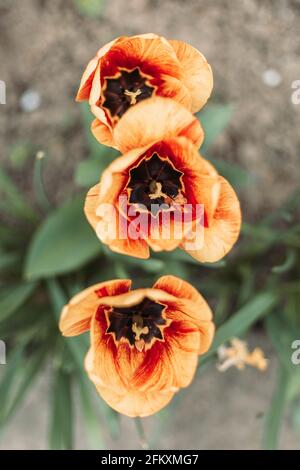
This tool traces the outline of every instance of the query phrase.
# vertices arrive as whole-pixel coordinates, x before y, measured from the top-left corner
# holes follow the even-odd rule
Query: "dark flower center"
[[[106,332],[115,334],[115,338],[118,342],[123,337],[127,339],[131,345],[134,345],[140,351],[144,350],[145,345],[150,343],[154,338],[164,340],[160,326],[166,325],[166,320],[163,318],[162,313],[165,308],[165,306],[146,297],[144,300],[137,305],[129,307],[113,307],[111,311],[108,314],[109,326]]]
[[[135,204],[142,204],[155,216],[160,209],[168,209],[174,202],[183,203],[182,191],[183,187],[181,179],[183,173],[175,169],[168,159],[159,157],[155,152],[150,158],[142,160],[138,166],[130,169],[130,178],[126,188],[129,190],[129,202]]]
[[[112,118],[120,118],[127,110],[131,106],[144,99],[151,97],[155,88],[148,83],[149,77],[143,76],[138,67],[134,69],[133,71],[121,70],[116,78],[106,78],[104,82],[103,93],[104,100],[102,104],[109,112]]]

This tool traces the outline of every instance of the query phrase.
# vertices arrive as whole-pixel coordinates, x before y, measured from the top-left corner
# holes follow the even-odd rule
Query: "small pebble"
[[[40,94],[36,91],[31,89],[27,89],[22,95],[20,99],[20,105],[21,109],[25,112],[32,112],[36,110],[40,107],[41,103],[41,98]]]
[[[281,75],[277,70],[273,69],[267,69],[263,74],[262,78],[264,83],[268,86],[271,87],[275,88],[275,87],[279,86],[282,81],[282,79]]]

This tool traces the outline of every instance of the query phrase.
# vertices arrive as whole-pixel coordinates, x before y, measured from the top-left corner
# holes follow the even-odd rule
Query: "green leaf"
[[[98,183],[100,179],[101,174],[106,167],[111,163],[113,159],[112,153],[109,149],[105,152],[98,152],[103,154],[80,162],[77,167],[75,173],[75,183],[80,187],[88,188]],[[98,143],[99,147],[102,145]]]
[[[33,383],[41,369],[43,363],[45,359],[48,348],[47,343],[45,347],[36,352],[32,357],[25,358],[23,354],[23,348],[17,350],[15,357],[12,361],[10,359],[6,368],[9,367],[9,369],[4,377],[1,387],[3,386],[4,392],[2,392],[7,399],[2,401],[2,396],[0,391],[1,404],[0,425],[3,425],[13,415],[24,398],[29,388]],[[8,374],[13,377],[8,379]]]
[[[22,285],[6,288],[0,289],[0,322],[7,318],[23,305],[33,292],[36,286],[35,283],[20,284]]]
[[[4,370],[4,374],[1,378],[0,389],[0,400],[1,404],[0,413],[0,425],[2,425],[5,420],[7,413],[10,399],[12,395],[12,387],[16,378],[16,371],[21,368],[20,363],[21,365],[24,349],[24,345],[22,344],[15,349],[9,357],[9,360]]]
[[[98,450],[99,449],[104,449],[105,447],[102,434],[100,430],[100,420],[98,416],[95,411],[95,403],[93,403],[92,385],[84,374],[77,374],[77,378],[79,386],[80,397],[81,405],[86,432],[89,438],[91,445],[92,449]]]
[[[229,163],[224,160],[217,159],[206,155],[206,158],[214,165],[218,172],[230,182],[234,188],[238,189],[248,185],[253,182],[254,178],[249,172],[245,170],[237,164]]]
[[[10,252],[3,253],[1,250],[0,252],[0,272],[5,272],[3,271],[9,270],[17,265],[20,260],[20,255],[17,253],[13,252],[9,253]]]
[[[282,264],[280,265],[275,266],[272,268],[272,272],[278,274],[282,274],[287,272],[293,268],[297,260],[296,252],[293,250],[291,249],[287,251],[286,258]]]
[[[87,16],[95,17],[100,17],[102,13],[103,3],[104,5],[104,0],[74,0],[75,2],[76,7],[80,14]]]
[[[282,366],[284,367],[292,374],[296,373],[297,367],[293,364],[291,360],[291,356],[293,352],[292,348],[292,344],[295,338],[295,326],[289,323],[285,314],[279,311],[277,311],[267,317],[265,322],[268,335],[270,338],[274,347],[278,354],[278,356]]]
[[[33,147],[29,142],[23,141],[24,142],[19,142],[13,145],[10,150],[10,154],[9,156],[12,168],[16,170],[22,170],[24,167],[29,158],[33,151]]]
[[[201,148],[201,152],[205,154],[208,148],[225,128],[229,122],[231,118],[233,109],[230,105],[216,104],[210,104],[207,105],[204,109],[200,111],[197,115],[204,129],[205,133],[205,138],[204,143]]]
[[[279,433],[283,415],[284,411],[287,401],[287,390],[290,376],[289,375],[285,368],[281,367],[279,370],[277,386],[275,390],[272,398],[270,407],[266,415],[265,422],[265,427],[263,441],[263,448],[269,450],[273,450],[278,447]]]
[[[207,354],[203,356],[206,359],[217,351],[220,346],[228,341],[233,337],[238,336],[245,332],[248,328],[269,311],[278,301],[278,296],[270,290],[266,292],[260,293],[228,319],[225,323],[218,328],[211,348]]]
[[[36,221],[36,215],[32,208],[27,204],[22,194],[11,179],[1,167],[0,170],[0,192],[1,202],[4,209],[11,215],[25,219],[28,219],[32,221]]]
[[[100,158],[91,158],[80,162],[77,166],[75,173],[75,183],[80,187],[88,188],[94,185],[99,181],[102,168],[102,163]]]
[[[53,399],[52,403],[51,420],[50,428],[49,445],[51,450],[70,450],[73,446],[73,421],[72,398],[71,390],[72,386],[71,375],[62,369],[60,368],[55,372],[53,391],[52,395]]]
[[[57,280],[53,279],[49,279],[47,282],[47,285],[51,303],[56,320],[59,320],[61,311],[63,307],[68,301],[68,299],[62,288]]]
[[[297,400],[293,407],[292,414],[292,421],[293,427],[298,438],[300,441],[300,411],[299,400]]]
[[[83,212],[83,198],[80,196],[73,199],[51,213],[34,235],[28,250],[25,266],[25,275],[27,279],[33,279],[44,278],[72,271],[82,266],[96,257],[100,253],[101,247],[100,243],[85,219]]]

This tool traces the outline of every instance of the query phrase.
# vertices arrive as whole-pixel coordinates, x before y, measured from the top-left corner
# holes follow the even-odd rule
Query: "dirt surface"
[[[79,15],[73,0],[0,0],[0,79],[7,83],[7,105],[0,108],[1,162],[7,160],[11,145],[17,142],[29,141],[39,148],[47,150],[50,156],[46,182],[53,199],[62,199],[74,190],[72,178],[75,163],[84,158],[87,154],[79,107],[73,100],[84,67],[99,47],[116,36],[136,34],[150,30],[170,38],[182,39],[199,48],[207,57],[213,68],[215,80],[213,99],[233,104],[235,111],[229,128],[220,136],[211,152],[216,157],[238,162],[255,177],[253,183],[243,191],[244,212],[249,219],[281,204],[299,183],[300,175],[299,155],[300,143],[299,125],[300,121],[300,106],[291,103],[291,83],[300,77],[300,34],[299,30],[300,0],[217,0],[213,2],[205,0],[126,0],[105,0],[101,19]],[[41,97],[41,106],[34,112],[23,112],[20,108],[20,98],[28,88],[37,91]],[[281,81],[276,87],[267,86],[262,77],[268,69],[275,69]],[[28,170],[19,180],[20,186],[31,188],[30,164]]]

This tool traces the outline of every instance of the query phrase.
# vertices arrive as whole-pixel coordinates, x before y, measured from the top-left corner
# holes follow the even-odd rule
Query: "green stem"
[[[34,166],[34,170],[33,183],[37,200],[42,210],[46,212],[50,209],[50,203],[46,194],[43,178],[43,166],[47,156],[41,151],[37,153]]]
[[[138,418],[135,418],[135,423],[137,431],[139,438],[140,444],[143,450],[144,449],[149,449],[149,444],[147,440],[145,432],[143,423],[141,418],[140,417],[136,417]]]

